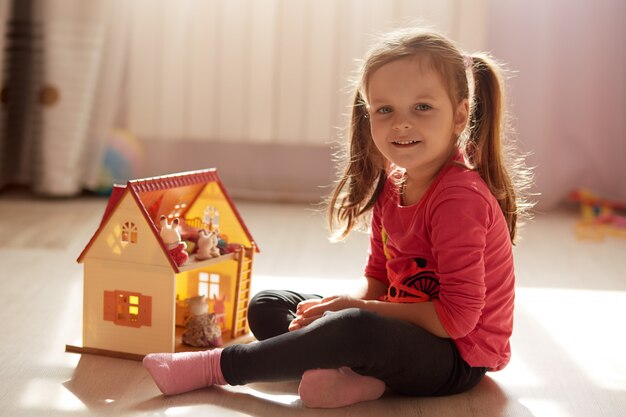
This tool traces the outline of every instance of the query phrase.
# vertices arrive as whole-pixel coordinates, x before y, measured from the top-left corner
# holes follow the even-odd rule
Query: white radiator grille
[[[485,1],[433,0],[231,0],[227,1],[179,0],[175,2],[147,0],[136,0],[128,5],[132,8],[129,65],[127,77],[125,123],[129,129],[148,139],[218,141],[251,143],[324,144],[337,137],[335,127],[342,126],[350,99],[345,87],[357,59],[363,56],[370,39],[368,35],[418,19],[426,22],[472,49],[483,47]]]

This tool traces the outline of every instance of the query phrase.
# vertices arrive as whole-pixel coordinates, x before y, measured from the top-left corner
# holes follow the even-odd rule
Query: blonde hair
[[[531,179],[530,171],[525,168],[522,157],[514,157],[511,149],[506,144],[510,130],[505,111],[503,71],[499,64],[485,53],[466,55],[448,39],[434,32],[410,29],[392,32],[386,35],[368,52],[361,67],[353,102],[348,135],[348,147],[343,151],[344,166],[333,191],[328,200],[328,212],[329,226],[334,238],[343,239],[354,229],[360,225],[363,218],[373,207],[381,192],[392,167],[375,146],[370,131],[367,103],[367,89],[369,78],[377,69],[393,61],[414,56],[427,57],[433,67],[441,76],[453,106],[468,98],[470,105],[470,113],[468,125],[458,141],[458,145],[470,167],[479,173],[497,200],[506,220],[511,240],[515,242],[518,220],[531,206],[522,196],[529,186]]]

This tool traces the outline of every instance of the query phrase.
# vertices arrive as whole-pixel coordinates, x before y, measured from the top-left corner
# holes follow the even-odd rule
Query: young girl
[[[514,279],[512,250],[518,215],[528,206],[519,199],[519,187],[511,178],[529,178],[506,170],[503,143],[505,130],[501,76],[497,65],[485,55],[466,55],[447,39],[435,33],[412,30],[391,33],[372,49],[364,61],[352,111],[350,140],[346,167],[329,201],[330,228],[342,239],[367,218],[371,218],[369,257],[361,287],[352,294],[324,298],[286,291],[264,291],[254,297],[249,308],[249,325],[259,342],[202,352],[148,355],[143,362],[163,394],[175,394],[216,384],[240,385],[253,382],[301,379],[299,393],[304,404],[311,407],[337,407],[380,397],[387,388],[401,394],[416,396],[448,395],[465,391],[476,385],[486,372],[504,369],[510,358],[509,338],[513,327]]]

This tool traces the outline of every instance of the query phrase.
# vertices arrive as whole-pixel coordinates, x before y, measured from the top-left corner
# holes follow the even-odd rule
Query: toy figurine
[[[181,240],[181,236],[178,230],[179,219],[177,217],[169,224],[165,215],[161,215],[160,219],[161,227],[160,235],[171,257],[178,266],[184,265],[189,259],[189,255],[186,250],[187,244]]]
[[[225,329],[226,324],[225,315],[225,303],[226,295],[219,298],[215,295],[212,296],[214,302],[213,306],[214,313],[216,317],[216,323],[221,329]]]
[[[197,244],[198,248],[196,256],[196,260],[203,260],[220,256],[220,252],[218,248],[218,231],[208,231],[202,228],[199,233]]]
[[[222,335],[220,327],[216,320],[216,315],[208,312],[208,304],[205,294],[187,299],[188,305],[191,313],[186,322],[186,329],[182,335],[182,340],[185,344],[196,347],[218,347],[222,345]]]

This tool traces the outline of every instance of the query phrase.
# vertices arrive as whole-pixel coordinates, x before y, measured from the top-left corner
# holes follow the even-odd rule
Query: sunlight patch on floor
[[[520,398],[519,401],[522,405],[526,407],[531,411],[533,416],[538,417],[572,417],[572,415],[565,410],[557,401],[543,399],[529,398]]]
[[[62,347],[68,344],[76,346],[82,346],[82,340],[81,336],[82,328],[82,319],[83,313],[82,309],[83,303],[82,299],[83,293],[83,285],[82,281],[76,281],[68,288],[67,295],[67,299],[73,301],[64,303],[63,308],[54,314],[54,325],[57,330],[54,337],[52,346]],[[60,356],[58,350],[54,349],[47,352],[42,358],[42,364],[49,366],[59,365]],[[75,368],[80,356],[76,355],[64,354],[61,359],[64,365],[71,368]]]
[[[285,405],[289,406],[299,401],[299,397],[296,392],[292,393],[268,392],[264,392],[261,390],[254,389],[253,386],[223,386],[222,389],[233,392],[238,392],[243,393],[271,402],[281,405]]]
[[[626,315],[626,292],[618,291],[606,291],[552,288],[519,288],[517,292],[516,309],[526,320],[530,319],[543,328],[547,341],[537,337],[536,343],[548,347],[555,345],[562,354],[564,364],[580,370],[588,380],[598,387],[611,390],[626,390],[626,358],[623,354],[623,348],[626,343],[626,328],[623,324],[623,319]]]
[[[77,397],[56,381],[40,378],[29,380],[20,400],[20,406],[25,409],[38,410],[49,410],[65,412],[74,412],[86,410],[85,405]]]
[[[541,375],[534,371],[526,362],[515,355],[515,351],[513,351],[513,355],[510,362],[503,371],[487,374],[493,379],[502,385],[510,387],[538,387],[545,386],[545,381],[542,379]]]

